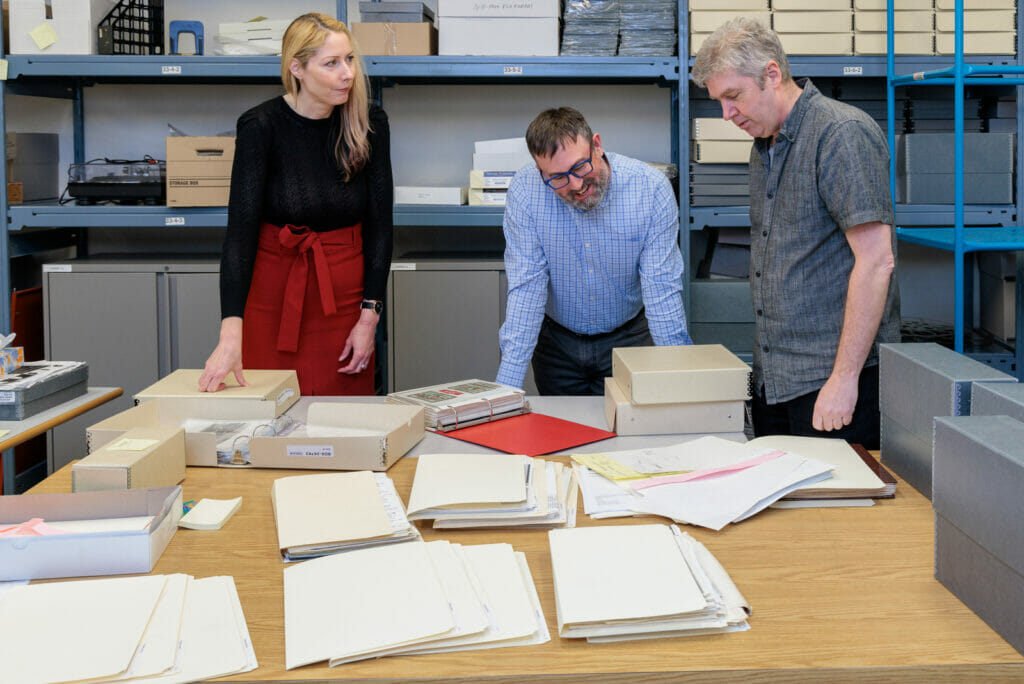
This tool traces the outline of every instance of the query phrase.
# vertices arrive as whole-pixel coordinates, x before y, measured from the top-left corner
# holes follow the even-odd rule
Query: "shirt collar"
[[[795,138],[804,117],[809,110],[812,100],[822,94],[808,78],[799,78],[794,81],[802,90],[801,94],[783,123],[778,135],[792,142]]]

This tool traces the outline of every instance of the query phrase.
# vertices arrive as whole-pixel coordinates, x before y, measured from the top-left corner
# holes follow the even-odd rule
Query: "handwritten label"
[[[42,272],[72,272],[72,265],[68,264],[44,264],[42,268]]]
[[[4,391],[0,393],[0,404],[13,404],[15,401],[15,393],[11,391]]]
[[[843,66],[843,76],[859,75],[863,75],[863,66]]]
[[[184,226],[186,223],[184,216],[174,216],[172,217],[165,217],[165,226]]]
[[[333,458],[334,455],[333,446],[329,445],[318,446],[316,445],[287,445],[286,452],[288,457],[305,458]]]
[[[523,68],[524,67],[520,66],[507,65],[503,67],[503,75],[509,76],[510,75],[523,75]]]
[[[390,269],[390,270],[395,271],[416,271],[416,263],[392,263]]]
[[[166,75],[182,75],[182,67],[179,65],[162,65],[161,68],[161,74]]]
[[[276,400],[276,404],[280,405],[289,399],[294,395],[294,390],[287,388],[280,392]]]

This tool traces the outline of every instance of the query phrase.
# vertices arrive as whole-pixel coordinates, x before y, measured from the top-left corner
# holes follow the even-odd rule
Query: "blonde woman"
[[[244,385],[243,368],[280,368],[297,370],[302,395],[347,395],[374,393],[373,360],[375,332],[381,313],[392,249],[392,184],[388,120],[382,108],[368,104],[367,82],[355,42],[344,23],[312,12],[296,18],[284,34],[280,74],[287,93],[247,110],[238,120],[227,227],[221,261],[220,284],[222,319],[219,343],[207,361],[198,385],[202,391],[218,391],[229,372]]]

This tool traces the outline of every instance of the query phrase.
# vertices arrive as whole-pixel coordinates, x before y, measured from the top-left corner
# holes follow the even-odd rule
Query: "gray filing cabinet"
[[[401,259],[393,261],[388,296],[387,316],[389,336],[389,391],[403,390],[467,378],[494,379],[500,362],[498,330],[504,319],[507,289],[503,260],[499,259]],[[530,373],[524,385],[528,393],[536,393]]]
[[[47,463],[52,471],[85,454],[85,427],[133,405],[132,395],[177,368],[200,368],[218,341],[220,321],[219,290],[219,262],[208,259],[147,260],[120,258],[95,258],[43,265],[43,284],[46,358],[56,360],[83,360],[89,363],[89,385],[123,387],[122,397],[52,430]]]

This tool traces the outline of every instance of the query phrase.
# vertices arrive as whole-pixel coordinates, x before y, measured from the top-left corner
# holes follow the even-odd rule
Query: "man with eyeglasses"
[[[691,344],[682,303],[683,265],[678,243],[678,207],[671,187],[664,174],[643,162],[603,150],[600,135],[593,133],[582,115],[573,108],[565,107],[543,111],[528,127],[525,141],[537,165],[521,168],[509,186],[504,217],[505,265],[508,282],[507,316],[499,334],[502,358],[496,381],[521,388],[531,357],[537,389],[541,395],[602,395],[605,377],[611,376],[611,351],[614,347]]]

